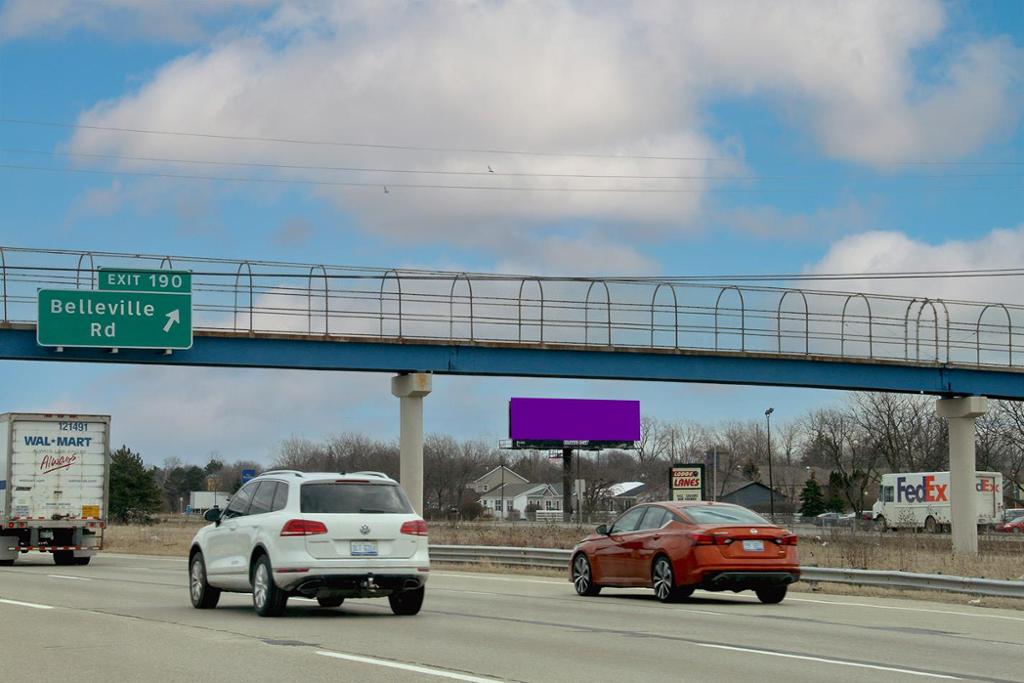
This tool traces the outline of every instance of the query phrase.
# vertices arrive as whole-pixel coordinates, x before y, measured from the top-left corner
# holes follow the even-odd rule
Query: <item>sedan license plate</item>
[[[352,541],[350,545],[350,552],[352,556],[377,556],[378,552],[377,541]]]
[[[764,542],[761,540],[742,540],[742,546],[744,551],[764,551]]]

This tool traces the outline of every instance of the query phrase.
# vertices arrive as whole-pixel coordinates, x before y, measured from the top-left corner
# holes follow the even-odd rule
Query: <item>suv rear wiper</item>
[[[390,514],[394,512],[391,510],[372,508],[360,508],[359,511],[360,513],[373,514],[375,513],[380,514]]]

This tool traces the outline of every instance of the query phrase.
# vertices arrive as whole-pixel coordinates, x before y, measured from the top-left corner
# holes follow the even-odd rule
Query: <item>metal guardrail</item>
[[[906,590],[925,590],[960,593],[993,597],[1004,597],[1024,599],[1024,581],[1009,581],[930,574],[920,574],[896,571],[865,570],[801,566],[801,580],[811,583],[835,583]],[[430,545],[430,556],[432,560],[443,562],[478,564],[485,562],[504,565],[568,570],[572,550],[513,547],[489,546]]]
[[[1024,368],[1024,306],[818,290],[708,283],[698,278],[580,278],[352,267],[316,264],[62,250],[39,250],[0,246],[0,291],[4,323],[35,323],[37,291],[41,288],[88,289],[95,287],[99,268],[162,268],[192,271],[193,325],[197,330],[310,336],[321,339],[352,338],[397,342],[427,340],[465,344],[503,343],[525,346],[564,345],[607,351],[621,349],[757,353],[772,356],[880,360],[908,364],[944,363],[980,367]]]

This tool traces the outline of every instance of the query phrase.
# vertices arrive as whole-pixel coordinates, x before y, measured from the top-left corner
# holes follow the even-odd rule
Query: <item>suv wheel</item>
[[[198,609],[211,609],[216,607],[222,591],[207,584],[204,558],[201,552],[197,552],[191,560],[189,574],[189,588],[191,604]]]
[[[255,562],[252,574],[252,596],[254,609],[259,616],[268,617],[276,617],[284,613],[289,596],[277,586],[273,579],[271,563],[268,556],[262,554]]]
[[[402,616],[409,616],[417,614],[420,610],[425,596],[425,587],[422,586],[417,589],[394,592],[388,596],[389,602],[392,610],[394,614]]]

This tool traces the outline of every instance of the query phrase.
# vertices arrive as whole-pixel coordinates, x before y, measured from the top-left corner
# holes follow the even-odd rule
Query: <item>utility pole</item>
[[[767,446],[768,456],[769,476],[770,498],[770,514],[774,524],[774,490],[772,468],[771,438],[770,433],[770,419],[774,409],[770,406],[764,413],[766,418],[767,426]]]
[[[572,448],[563,447],[562,451],[563,471],[563,522],[568,523],[572,521],[572,491],[573,487],[572,474]]]

